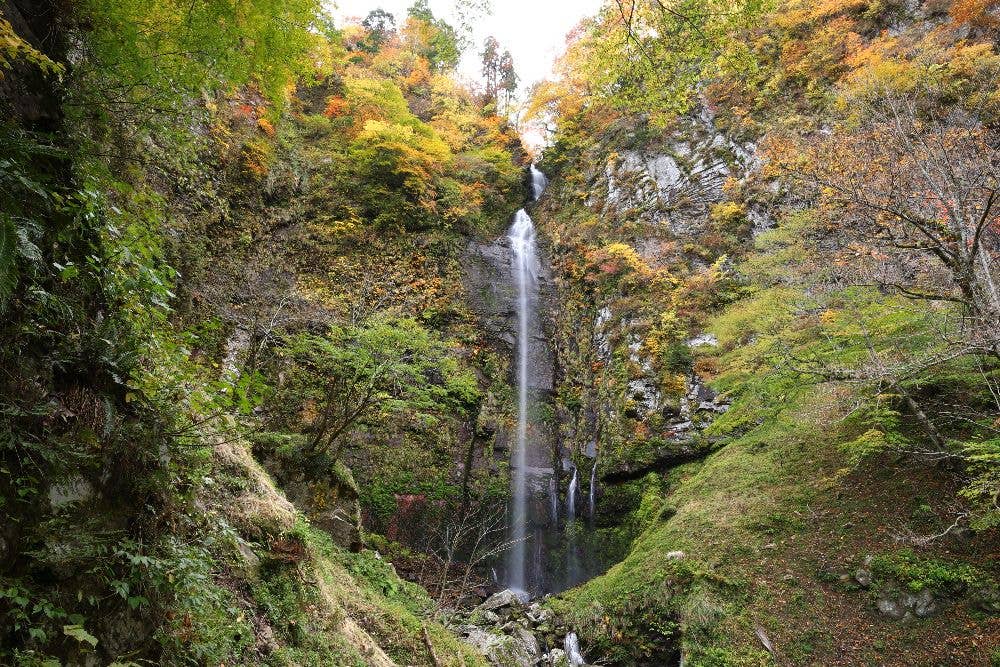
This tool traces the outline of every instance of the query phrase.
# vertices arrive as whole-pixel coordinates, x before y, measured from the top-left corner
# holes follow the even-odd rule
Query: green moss
[[[959,562],[951,562],[919,556],[909,549],[874,555],[870,566],[877,583],[884,584],[891,581],[897,582],[911,592],[920,592],[926,589],[939,596],[949,596],[971,591],[991,590],[995,593],[997,589],[997,582],[985,572],[967,563]]]

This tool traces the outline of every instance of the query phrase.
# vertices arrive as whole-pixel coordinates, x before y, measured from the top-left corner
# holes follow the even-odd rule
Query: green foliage
[[[289,380],[277,400],[288,408],[305,407],[316,414],[309,420],[311,435],[309,448],[313,453],[325,451],[337,456],[343,447],[342,438],[359,421],[366,423],[404,414],[418,426],[428,428],[436,424],[441,413],[467,409],[478,400],[478,388],[474,377],[460,367],[446,345],[415,321],[404,320],[379,320],[365,326],[333,327],[327,336],[300,334],[289,339],[283,353],[292,365]]]
[[[983,591],[992,591],[995,595],[997,588],[997,582],[984,572],[969,564],[960,562],[951,562],[918,556],[912,550],[907,549],[896,552],[879,554],[872,558],[870,567],[879,585],[896,582],[912,592],[919,592],[926,589],[938,596],[953,596],[971,592],[977,594]]]
[[[85,34],[87,59],[74,68],[74,75],[82,78],[94,104],[117,113],[130,113],[135,108],[148,107],[167,114],[181,111],[182,106],[201,92],[255,84],[272,103],[283,104],[286,87],[295,75],[305,72],[306,56],[318,43],[317,26],[322,25],[321,4],[315,0],[258,0],[236,4],[214,0],[200,0],[190,3],[151,3],[134,0],[115,1],[87,0],[76,9],[88,28]]]
[[[647,114],[656,122],[665,122],[690,109],[695,100],[695,92],[703,81],[724,72],[747,76],[758,68],[755,54],[740,40],[772,6],[771,0],[744,0],[737,2],[686,0],[664,3],[643,0],[627,4],[607,3],[598,18],[589,28],[586,41],[588,55],[583,65],[583,73],[594,89],[595,96],[616,108],[633,113]]]
[[[62,74],[66,69],[61,63],[57,63],[34,47],[17,34],[8,20],[0,17],[0,80],[4,76],[3,71],[12,68],[17,61],[22,60],[37,67],[46,74]]]
[[[457,66],[461,57],[460,41],[457,31],[444,20],[435,17],[429,7],[427,0],[417,0],[408,10],[409,19],[405,31],[414,51],[426,59],[430,64],[432,71],[451,71]]]

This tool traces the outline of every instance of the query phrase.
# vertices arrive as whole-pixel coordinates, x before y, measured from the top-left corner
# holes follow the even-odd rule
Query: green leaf
[[[17,245],[17,230],[13,220],[7,216],[0,216],[0,312],[4,311],[17,283],[16,251]]]
[[[63,630],[64,634],[75,639],[79,642],[88,644],[95,649],[98,642],[97,638],[88,632],[80,625],[64,625]]]

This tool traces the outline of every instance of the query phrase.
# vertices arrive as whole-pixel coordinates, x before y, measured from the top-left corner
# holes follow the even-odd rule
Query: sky
[[[527,90],[533,83],[548,77],[555,59],[563,50],[567,33],[585,16],[593,15],[602,4],[602,0],[493,0],[493,15],[484,17],[476,27],[474,36],[475,46],[466,56],[461,66],[462,75],[477,81],[480,77],[477,53],[481,50],[484,38],[492,34],[499,41],[502,47],[510,50],[521,81],[521,91]],[[399,25],[405,17],[407,8],[413,4],[413,0],[333,0],[338,17],[365,17],[372,9],[381,8],[394,14]],[[455,0],[428,0],[433,13],[454,23],[452,12]]]

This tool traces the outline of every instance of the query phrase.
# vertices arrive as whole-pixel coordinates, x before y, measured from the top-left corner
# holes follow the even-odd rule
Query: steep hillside
[[[489,423],[490,396],[505,361],[486,343],[465,304],[461,265],[470,238],[496,233],[525,195],[523,150],[514,131],[451,76],[458,57],[457,33],[418,2],[397,31],[391,26],[335,26],[317,2],[288,3],[103,3],[12,2],[2,5],[0,61],[4,115],[0,180],[0,306],[4,347],[0,408],[0,663],[13,664],[476,665],[483,660],[434,619],[483,580],[437,557],[467,544],[448,538],[449,521],[473,515],[506,491],[487,441],[477,436],[477,420]],[[408,574],[433,590],[403,581],[371,545],[403,552]],[[401,497],[426,505],[422,532],[397,516]]]
[[[551,246],[560,301],[556,337],[560,375],[556,391],[562,434],[579,461],[596,452],[600,481],[591,556],[615,564],[608,573],[553,600],[549,606],[577,627],[585,656],[596,664],[991,664],[997,661],[996,400],[996,179],[995,9],[970,3],[738,3],[713,14],[714,3],[678,3],[671,8],[640,2],[608,7],[581,29],[560,66],[560,78],[536,89],[534,111],[557,121],[542,165],[553,181],[536,217]]]

